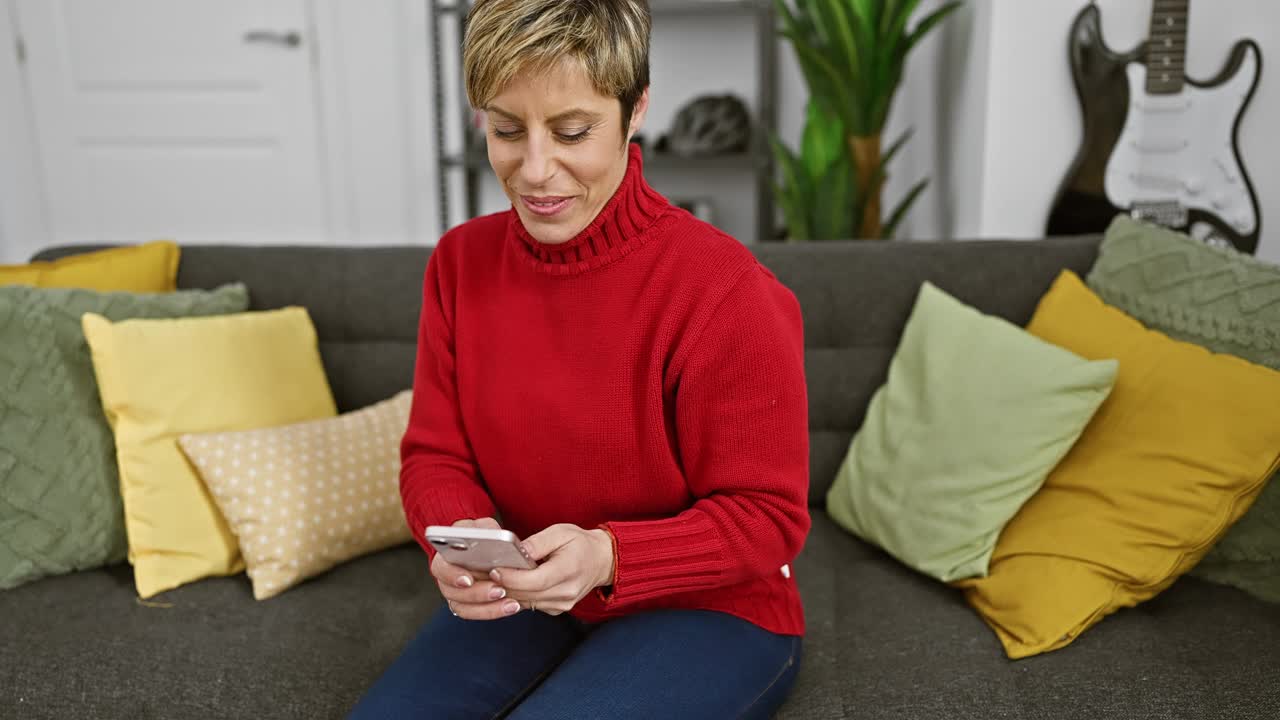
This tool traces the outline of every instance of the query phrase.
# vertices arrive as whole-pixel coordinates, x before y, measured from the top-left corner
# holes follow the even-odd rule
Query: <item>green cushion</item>
[[[81,330],[80,317],[90,311],[116,321],[134,318],[168,318],[225,314],[246,311],[249,301],[246,286],[237,283],[211,291],[187,291],[160,294],[106,293],[75,289],[42,289],[19,286],[0,287],[0,588],[10,588],[44,576],[91,568],[125,559],[127,548],[113,437],[101,408],[90,353]]]
[[[1175,338],[1280,370],[1280,267],[1230,249],[1211,246],[1179,233],[1121,216],[1110,224],[1087,282],[1104,300],[1149,326]],[[1280,602],[1280,480],[1271,479],[1252,506],[1190,574],[1240,588],[1269,601]]]
[[[1088,361],[1033,336],[1005,320],[982,314],[926,282],[921,290],[889,369],[887,382],[873,395],[863,426],[856,434],[827,498],[829,513],[837,523],[917,570],[944,581],[985,575],[1000,530],[1039,488],[1050,471],[1069,450],[1112,388],[1118,366],[1115,360]]]

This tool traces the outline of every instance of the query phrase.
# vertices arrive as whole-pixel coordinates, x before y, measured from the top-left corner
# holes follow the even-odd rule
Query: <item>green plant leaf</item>
[[[865,25],[873,28],[878,27],[880,14],[883,10],[883,0],[835,0],[838,2],[849,2],[851,8]]]
[[[848,125],[855,106],[849,91],[844,83],[847,82],[830,62],[813,47],[802,41],[798,42],[792,38],[793,48],[796,52],[810,86],[810,92],[826,98],[830,105]],[[805,64],[810,66],[807,70]]]
[[[810,210],[809,206],[813,197],[811,183],[800,160],[775,136],[771,136],[769,140],[784,181],[778,188],[779,192],[778,198],[784,214],[791,237],[798,240],[808,239],[811,235],[809,224]]]
[[[926,17],[912,30],[907,38],[904,54],[910,51],[923,37],[949,14],[958,8],[961,4],[960,0],[952,0]]]
[[[876,136],[883,131],[903,76],[907,56],[913,47],[961,4],[961,0],[947,1],[908,30],[921,0],[774,0],[779,16],[779,34],[790,41],[809,91],[806,119],[798,153],[775,146],[782,182],[778,194],[791,231],[795,237],[851,237],[857,231],[872,197],[870,190],[882,187],[891,164],[910,136],[910,131],[898,136],[883,154],[866,187],[860,187],[849,142],[852,136]],[[883,233],[891,234],[924,189],[926,181],[914,187],[895,208]]]
[[[920,0],[904,0],[896,4],[894,11],[891,15],[889,28],[885,31],[885,37],[891,46],[896,45],[905,38],[905,29],[911,15],[915,12]]]
[[[927,186],[929,182],[927,178],[918,182],[897,205],[887,221],[882,226],[882,237],[891,239],[898,226],[912,205]]]
[[[879,92],[876,86],[876,66],[880,43],[875,34],[875,24],[867,18],[859,15],[857,11],[850,11],[849,16],[857,48],[859,75],[857,79],[858,99],[873,97]],[[867,134],[873,130],[868,124],[870,116],[865,112],[865,102],[858,102],[859,119],[856,125],[851,126],[851,131],[857,134]],[[838,3],[848,0],[834,0]]]
[[[838,39],[838,48],[843,55],[851,83],[856,87],[863,84],[866,70],[859,54],[860,48],[854,37],[855,28],[859,22],[843,4],[842,0],[834,0],[830,2],[820,2],[820,6],[828,10],[824,21],[834,29],[833,35]]]
[[[858,50],[849,23],[849,19],[842,4],[843,0],[811,0],[811,5],[821,33],[820,45],[815,44],[815,48],[821,50],[824,57],[830,58],[842,85],[853,90],[852,97],[856,97],[861,94],[864,84],[864,71],[859,62]]]
[[[907,127],[890,145],[882,154],[881,159],[881,166],[887,165],[913,135],[914,133],[914,127]]]
[[[815,184],[811,226],[815,240],[846,239],[852,237],[853,231],[852,195],[853,175],[852,168],[845,157],[841,156],[829,166]]]
[[[785,0],[774,0],[775,9],[778,15],[781,19],[784,25],[795,25],[795,18],[789,3]]]
[[[811,99],[806,108],[806,122],[803,130],[800,157],[809,177],[816,178],[822,175],[830,165],[841,156],[846,156],[847,152],[843,125],[839,118]]]
[[[793,12],[789,3],[784,0],[775,0],[775,5],[778,11],[778,15],[781,21],[781,28],[778,33],[784,35],[788,33],[797,36],[804,36],[801,30],[798,18]]]
[[[914,133],[914,127],[909,127],[900,134],[881,155],[880,161],[871,178],[871,186],[875,187],[887,180],[887,167],[894,157],[906,143]]]
[[[887,0],[885,7],[880,16],[880,22],[878,26],[878,31],[881,36],[888,39],[893,37],[890,31],[892,24],[899,13],[901,4],[903,0]]]
[[[840,93],[833,85],[833,80],[824,70],[808,60],[804,60],[799,63],[806,82],[811,100],[826,110],[829,114],[840,117],[844,109],[838,105]]]
[[[919,0],[906,0],[896,6],[896,10],[886,33],[884,42],[885,46],[884,63],[879,67],[878,81],[881,86],[890,89],[889,94],[898,86],[905,60],[907,36],[905,28],[907,23],[919,4]]]

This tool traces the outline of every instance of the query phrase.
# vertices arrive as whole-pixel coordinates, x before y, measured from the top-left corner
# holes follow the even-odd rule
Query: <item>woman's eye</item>
[[[590,133],[589,129],[573,133],[557,133],[557,135],[562,142],[571,143],[576,143],[585,140]]]
[[[510,139],[519,135],[521,131],[515,130],[511,130],[505,131],[494,127],[493,134],[497,137],[503,139]]]

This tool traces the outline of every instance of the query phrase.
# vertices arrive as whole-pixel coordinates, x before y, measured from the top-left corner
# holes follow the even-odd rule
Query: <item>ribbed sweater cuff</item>
[[[414,538],[430,557],[434,559],[435,551],[425,539],[425,528],[431,525],[451,525],[458,520],[494,517],[496,510],[490,497],[479,487],[471,482],[449,484],[442,487],[420,490],[405,499],[405,514]]]
[[[611,522],[599,526],[611,534],[614,540],[615,573],[612,587],[600,595],[609,608],[643,601],[672,594],[716,587],[722,584],[722,575],[725,568],[722,545],[713,525],[703,518],[690,518],[686,516],[653,521]]]

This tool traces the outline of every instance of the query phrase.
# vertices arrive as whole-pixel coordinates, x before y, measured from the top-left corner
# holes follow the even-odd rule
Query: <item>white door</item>
[[[135,242],[169,237],[183,243],[317,243],[328,238],[319,115],[306,0],[17,0],[18,25],[25,44],[27,73],[52,234],[55,242]]]

